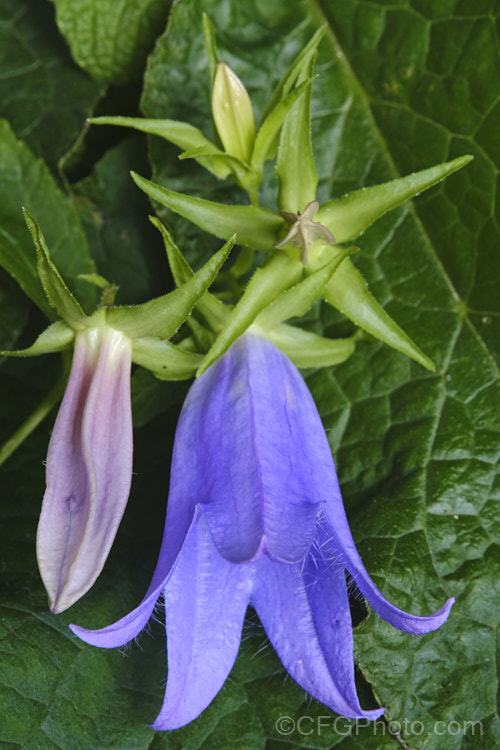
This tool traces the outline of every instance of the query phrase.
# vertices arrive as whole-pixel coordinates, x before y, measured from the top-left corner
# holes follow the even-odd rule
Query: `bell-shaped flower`
[[[194,383],[186,399],[176,433],[166,525],[158,563],[145,598],[136,609],[111,626],[95,631],[72,625],[72,631],[88,643],[105,648],[120,646],[136,637],[149,620],[160,594],[164,594],[168,648],[168,678],[164,702],[153,729],[174,729],[191,721],[203,711],[221,688],[236,658],[247,605],[254,606],[271,641],[288,673],[311,695],[345,717],[376,719],[384,710],[363,710],[355,690],[351,621],[345,570],[381,617],[399,629],[413,634],[429,633],[445,622],[454,599],[449,599],[439,612],[421,617],[406,613],[389,602],[371,580],[356,549],[346,517],[328,441],[313,400],[302,377],[289,359],[266,338],[253,329],[242,337]]]
[[[174,335],[213,281],[232,247],[233,239],[211,257],[207,263],[174,291],[139,305],[114,306],[114,289],[96,273],[86,279],[105,288],[101,306],[91,315],[87,315],[66,285],[53,262],[39,226],[29,212],[24,213],[35,243],[39,278],[51,307],[56,310],[61,319],[49,326],[28,349],[2,353],[11,356],[26,357],[74,348],[71,372],[49,446],[46,469],[47,486],[42,506],[37,536],[37,554],[40,573],[48,594],[52,612],[58,613],[68,608],[90,589],[104,566],[126,506],[132,478],[132,429],[130,375],[132,361],[146,368],[163,380],[177,380],[191,378],[202,361],[202,355],[171,343],[168,339]]]

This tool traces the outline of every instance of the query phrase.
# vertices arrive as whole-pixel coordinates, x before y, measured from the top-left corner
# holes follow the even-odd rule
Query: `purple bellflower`
[[[104,566],[128,500],[132,474],[132,456],[133,448],[130,385],[132,342],[128,336],[108,326],[104,325],[76,332],[71,372],[49,445],[46,468],[46,487],[37,534],[37,557],[41,575],[48,594],[51,609],[55,614],[65,610],[90,589]]]
[[[362,710],[355,690],[351,620],[345,570],[381,617],[402,631],[421,635],[437,628],[447,620],[453,599],[432,615],[420,617],[406,613],[389,602],[371,580],[356,549],[346,517],[328,441],[318,413],[305,382],[292,362],[268,340],[253,329],[242,337],[193,384],[185,401],[176,433],[166,525],[158,563],[145,598],[135,610],[109,627],[94,631],[71,625],[73,632],[88,643],[105,648],[119,647],[137,636],[149,620],[160,594],[164,594],[168,648],[168,678],[164,703],[152,728],[162,730],[178,728],[197,717],[221,689],[237,656],[247,605],[254,606],[271,642],[288,672],[311,695],[345,717],[376,719],[385,709]]]

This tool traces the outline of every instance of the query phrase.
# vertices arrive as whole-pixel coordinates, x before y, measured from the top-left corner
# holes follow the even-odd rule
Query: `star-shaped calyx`
[[[329,229],[325,226],[318,222],[313,221],[319,209],[319,202],[316,200],[309,202],[302,213],[298,211],[297,213],[280,210],[279,213],[285,220],[290,227],[289,231],[282,240],[273,245],[279,249],[289,243],[300,248],[300,261],[306,266],[308,259],[308,250],[309,246],[320,240],[325,244],[331,244],[335,243],[335,238]]]

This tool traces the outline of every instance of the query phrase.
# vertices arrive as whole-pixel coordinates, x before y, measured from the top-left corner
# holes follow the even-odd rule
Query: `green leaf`
[[[181,287],[163,296],[140,305],[115,307],[109,309],[106,316],[109,325],[122,331],[133,338],[148,336],[157,336],[161,338],[170,338],[177,331],[188,316],[199,299],[213,282],[235,243],[232,237],[214,256]]]
[[[0,348],[5,349],[12,348],[22,332],[26,323],[28,308],[28,300],[10,276],[2,269],[0,272]]]
[[[149,204],[146,196],[141,196],[127,174],[130,169],[142,167],[144,159],[139,136],[135,136],[122,142],[117,146],[108,150],[102,159],[95,165],[91,175],[74,185],[75,206],[81,218],[93,255],[101,275],[118,287],[116,298],[117,303],[138,303],[163,293],[168,282],[161,243],[156,233],[151,227],[147,218]]]
[[[21,210],[23,205],[35,215],[43,227],[50,248],[52,260],[74,292],[85,306],[86,311],[90,312],[96,302],[96,290],[78,279],[79,273],[92,273],[96,269],[89,255],[88,246],[77,213],[57,186],[44,163],[36,159],[24,144],[16,139],[8,124],[0,120],[0,160],[2,167],[0,174],[0,191],[2,198],[0,205],[0,263],[16,280],[25,292],[50,319],[54,319],[54,313],[50,306],[37,274],[36,255],[31,238],[25,224]]]
[[[106,79],[118,84],[124,84],[139,77],[147,55],[153,45],[155,38],[163,30],[171,0],[52,0],[56,8],[58,26],[69,44],[73,57],[80,67],[86,70],[96,79]]]
[[[283,221],[276,213],[253,206],[229,205],[214,203],[206,200],[175,192],[154,183],[132,172],[132,177],[138,186],[154,200],[185,217],[209,232],[222,239],[227,239],[235,233],[237,237],[237,242],[246,245],[250,245],[257,249],[270,251],[274,242],[279,239],[279,232],[283,225]]]
[[[57,29],[52,8],[46,0],[0,0],[0,45],[2,65],[2,74],[0,78],[0,117],[8,120],[16,135],[24,141],[36,156],[43,157],[54,173],[60,160],[76,142],[84,127],[84,120],[92,111],[104,89],[103,85],[92,80],[74,64],[65,43]]]

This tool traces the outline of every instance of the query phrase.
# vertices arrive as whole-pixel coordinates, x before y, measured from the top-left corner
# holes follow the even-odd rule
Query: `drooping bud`
[[[227,153],[240,159],[247,164],[250,160],[255,139],[255,124],[251,101],[243,84],[233,71],[225,63],[218,63],[215,73],[212,95],[212,113],[219,136]]]
[[[46,476],[47,484],[37,534],[37,557],[41,575],[48,594],[52,612],[58,613],[68,608],[90,589],[101,571],[113,542],[128,499],[132,473],[132,427],[130,393],[131,339],[124,334],[107,326],[86,329],[76,334],[73,362],[70,377],[54,428],[47,456]]]

